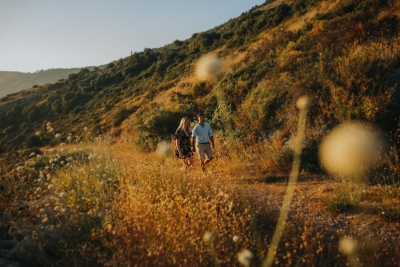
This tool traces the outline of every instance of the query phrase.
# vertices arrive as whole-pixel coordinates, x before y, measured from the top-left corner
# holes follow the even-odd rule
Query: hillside
[[[208,31],[193,34],[190,39],[182,41],[178,40],[158,50],[148,49],[112,63],[102,69],[83,69],[65,79],[3,97],[0,103],[1,124],[0,129],[1,151],[7,151],[38,146],[43,144],[34,133],[41,130],[44,143],[48,143],[51,137],[45,128],[46,122],[52,122],[56,132],[68,132],[79,137],[84,126],[99,134],[107,132],[113,136],[123,131],[136,132],[138,142],[144,150],[152,150],[160,139],[168,139],[170,133],[174,131],[176,121],[183,115],[193,116],[199,111],[204,111],[218,130],[228,131],[231,136],[248,143],[276,132],[284,140],[290,137],[294,122],[292,118],[294,101],[301,95],[310,95],[314,104],[310,114],[310,131],[318,134],[311,135],[310,145],[318,143],[325,132],[314,129],[328,129],[349,119],[375,122],[387,132],[398,126],[394,119],[399,117],[398,88],[399,49],[398,42],[399,23],[397,2],[390,0],[362,0],[322,1],[304,1],[268,2]],[[195,62],[204,54],[216,54],[223,61],[224,68],[217,81],[200,81],[194,75]]]
[[[17,92],[31,88],[35,86],[43,85],[49,83],[54,82],[60,79],[66,79],[70,73],[76,73],[81,69],[77,68],[73,68],[71,69],[57,69],[43,70],[32,73],[27,73],[7,71],[0,71],[0,97],[6,96],[8,94],[17,93]]]
[[[399,253],[400,183],[400,2],[396,0],[312,0],[268,1],[221,25],[156,49],[146,49],[98,68],[83,68],[65,78],[5,96],[0,99],[0,211],[3,215],[0,231],[0,267],[4,260],[35,266],[240,266],[397,266]],[[189,117],[195,126],[197,112],[204,112],[215,133],[215,159],[202,172],[197,156],[193,166],[182,169],[182,162],[172,155],[171,137],[183,116]],[[337,129],[350,133],[350,137],[339,134],[324,153],[327,137],[337,133]],[[199,62],[206,61],[208,67],[199,72]]]

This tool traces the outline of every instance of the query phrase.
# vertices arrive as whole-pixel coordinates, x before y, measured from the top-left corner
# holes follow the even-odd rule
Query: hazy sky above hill
[[[190,38],[193,33],[202,32],[224,23],[257,5],[261,5],[266,0],[204,0],[200,1],[188,0],[76,0],[63,1],[42,0],[0,0],[0,71],[36,72],[36,70],[56,68],[78,68],[88,66],[98,66],[129,56],[131,52],[141,52],[145,48],[157,48],[173,42],[175,40],[184,40]]]

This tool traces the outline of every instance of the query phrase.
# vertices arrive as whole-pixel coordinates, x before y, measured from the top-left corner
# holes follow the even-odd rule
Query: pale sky
[[[177,40],[184,40],[190,38],[192,34],[208,30],[224,23],[257,5],[263,4],[266,0],[126,0],[0,0],[0,71],[36,72],[36,70],[58,68],[79,68],[89,66],[99,66],[129,56],[131,52],[141,52],[145,48],[158,48]]]

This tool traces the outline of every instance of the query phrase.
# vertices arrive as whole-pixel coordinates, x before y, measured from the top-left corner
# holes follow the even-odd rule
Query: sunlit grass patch
[[[396,183],[395,185],[385,186],[379,186],[380,193],[383,200],[382,201],[382,205],[380,213],[380,216],[384,219],[388,221],[400,221],[400,187]]]
[[[361,201],[363,193],[362,194],[362,189],[355,187],[345,187],[339,186],[339,187],[333,194],[331,198],[327,208],[329,211],[336,212],[344,212],[349,211],[357,207]]]

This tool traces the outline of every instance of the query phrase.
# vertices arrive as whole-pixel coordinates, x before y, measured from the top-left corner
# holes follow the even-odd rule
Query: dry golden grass
[[[290,166],[275,173],[271,172],[277,165],[275,158],[278,151],[264,149],[274,145],[267,142],[264,147],[246,147],[234,141],[223,142],[217,141],[215,151],[215,160],[211,162],[206,173],[202,173],[197,158],[194,166],[187,171],[180,170],[182,163],[171,156],[161,157],[155,153],[143,154],[136,149],[131,134],[124,134],[116,140],[99,139],[78,145],[65,145],[63,149],[44,153],[61,160],[63,154],[75,151],[86,151],[87,157],[66,160],[69,164],[59,170],[45,169],[35,176],[33,171],[15,172],[16,177],[25,177],[24,181],[9,177],[14,183],[2,184],[10,191],[21,196],[30,193],[30,208],[21,213],[16,206],[10,205],[1,209],[11,211],[18,226],[11,229],[13,233],[27,233],[38,227],[63,232],[61,241],[66,247],[60,255],[67,266],[99,265],[108,266],[239,266],[238,253],[246,249],[251,252],[251,266],[261,266],[267,253],[286,191]],[[381,187],[349,182],[335,181],[326,176],[301,173],[296,184],[282,238],[274,260],[275,266],[318,266],[322,264],[343,266],[347,263],[346,254],[339,251],[339,241],[344,237],[351,237],[357,245],[357,257],[366,266],[395,266],[399,252],[395,241],[399,239],[399,222],[386,220],[381,212],[392,212],[398,205],[396,198],[400,193],[396,187]],[[346,211],[329,211],[328,207],[337,202],[340,192],[355,192],[359,195],[358,201]],[[40,216],[31,216],[38,212]]]
[[[314,9],[301,16],[297,17],[292,21],[288,21],[286,29],[289,31],[296,31],[302,28],[304,24],[310,21],[315,15],[319,13],[322,14],[327,12],[335,6],[339,1],[340,0],[335,0],[337,1],[324,1],[322,2]]]

